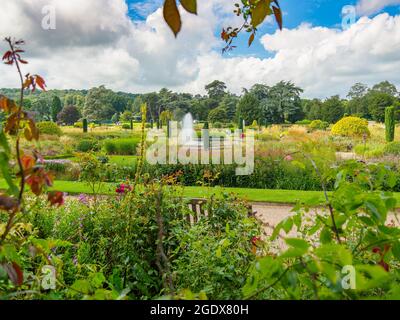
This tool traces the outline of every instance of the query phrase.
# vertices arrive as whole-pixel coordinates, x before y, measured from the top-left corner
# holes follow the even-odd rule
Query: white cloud
[[[387,6],[398,5],[400,4],[400,0],[360,0],[357,4],[356,8],[358,15],[370,15],[376,13],[380,11]]]
[[[383,14],[371,19],[363,17],[348,30],[344,31],[304,24],[294,29],[263,36],[261,41],[265,49],[275,54],[271,58],[263,58],[240,56],[234,58],[220,55],[219,50],[223,45],[215,35],[215,30],[223,24],[238,24],[237,18],[232,16],[232,0],[211,0],[200,4],[198,17],[182,12],[183,30],[176,40],[163,20],[160,8],[139,23],[133,22],[128,18],[128,8],[124,0],[36,0],[34,6],[30,0],[2,0],[3,9],[0,13],[0,38],[9,35],[26,39],[29,63],[25,70],[41,74],[46,78],[50,88],[89,88],[103,84],[112,89],[133,92],[147,92],[165,87],[173,90],[203,93],[205,85],[215,79],[225,81],[232,92],[240,93],[243,87],[249,87],[255,83],[265,83],[271,85],[281,80],[291,80],[305,89],[305,95],[309,97],[323,97],[335,94],[345,95],[349,87],[358,81],[370,84],[383,80],[390,80],[399,86],[400,77],[396,71],[400,66],[400,17]],[[47,31],[41,29],[41,5],[54,4],[57,9],[57,30]],[[19,84],[12,68],[0,64],[0,87],[15,87]],[[5,44],[0,42],[0,51],[5,51]]]

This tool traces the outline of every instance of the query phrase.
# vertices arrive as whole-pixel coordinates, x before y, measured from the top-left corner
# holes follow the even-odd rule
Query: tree
[[[159,119],[159,111],[160,111],[158,107],[158,97],[157,93],[154,92],[145,94],[141,97],[143,101],[143,103],[147,103],[147,113],[146,117],[149,119],[153,119],[154,120]]]
[[[217,80],[215,80],[209,84],[205,86],[205,90],[206,90],[209,97],[209,98],[217,100],[220,100],[225,95],[226,91],[227,88],[225,83],[221,81]]]
[[[164,125],[167,125],[168,121],[172,120],[173,115],[172,115],[171,111],[167,110],[166,110],[162,112],[161,111],[160,118],[160,119]]]
[[[82,112],[85,104],[85,96],[84,96],[81,94],[80,94],[69,93],[64,96],[63,103],[64,106],[72,105],[78,108],[79,111]]]
[[[310,100],[302,100],[302,109],[305,114],[305,117],[310,120],[318,120],[322,119],[322,106],[323,104],[321,100],[317,99],[314,99]]]
[[[339,96],[337,95],[335,96],[330,97],[332,98],[327,99],[322,103],[321,116],[321,120],[325,121],[329,123],[335,123],[339,120],[344,116],[344,107],[342,102]]]
[[[345,107],[345,111],[347,114],[354,115],[364,118],[370,119],[370,115],[368,109],[368,105],[365,97],[368,92],[368,86],[364,84],[360,83],[355,83],[351,88],[347,96],[349,100]]]
[[[347,93],[347,98],[351,99],[349,100],[355,99],[359,99],[365,96],[368,91],[368,86],[362,83],[355,83],[351,88],[348,94]]]
[[[195,119],[202,120],[202,121],[207,120],[208,115],[209,111],[207,104],[207,99],[200,97],[195,97],[190,103],[190,110],[193,115]]]
[[[263,115],[263,110],[261,109],[260,102],[254,95],[250,93],[245,93],[239,101],[237,108],[237,118],[240,119],[245,120],[246,123],[252,123],[254,120],[261,119]]]
[[[385,109],[388,107],[392,106],[394,104],[395,100],[393,96],[385,92],[370,90],[366,96],[366,100],[368,105],[368,110],[370,114],[372,119],[379,122],[383,122],[385,117]]]
[[[260,101],[264,99],[267,99],[269,96],[270,87],[267,86],[262,84],[256,84],[254,85],[253,85],[249,92],[252,94]]]
[[[57,117],[58,121],[67,125],[72,125],[79,120],[81,116],[79,111],[78,108],[72,105],[68,106],[65,106],[62,110],[58,115]]]
[[[238,102],[238,98],[235,96],[231,94],[226,94],[223,98],[221,102],[218,107],[224,109],[226,114],[226,120],[233,121],[235,117],[236,113],[237,104]]]
[[[208,121],[212,123],[221,122],[223,123],[226,122],[227,118],[227,113],[225,109],[225,108],[218,107],[210,111],[208,118]]]
[[[388,94],[389,95],[393,97],[397,97],[398,96],[398,92],[396,86],[388,81],[383,81],[379,83],[374,85],[371,90],[371,91],[375,91]]]
[[[271,99],[266,98],[260,101],[260,107],[262,111],[262,118],[257,118],[261,121],[260,124],[264,123],[262,121],[263,118],[265,124],[280,124],[285,122],[284,113],[279,104],[275,101]]]
[[[60,99],[58,96],[54,96],[52,100],[51,109],[51,118],[53,122],[55,122],[57,121],[57,117],[58,115],[61,111],[63,109],[61,100]]]
[[[83,116],[89,120],[96,121],[101,121],[110,120],[113,115],[117,112],[122,112],[128,108],[132,101],[129,95],[121,93],[116,93],[111,90],[107,89],[103,86],[96,88],[92,88],[88,93],[85,100],[85,104],[83,110]]]
[[[131,122],[129,121],[133,120],[133,113],[130,111],[126,111],[122,113],[120,117],[120,121],[123,122]]]
[[[141,96],[137,96],[134,100],[132,104],[131,103],[131,107],[130,111],[132,111],[134,115],[139,115],[141,111],[141,106],[142,106],[144,102]]]
[[[43,96],[39,96],[39,97],[32,100],[32,106],[31,110],[34,114],[37,121],[47,121],[51,120],[51,100],[47,98],[49,97]]]
[[[300,120],[304,117],[301,104],[300,95],[303,91],[302,89],[296,86],[291,82],[281,81],[272,87],[268,91],[268,101],[265,105],[273,108],[274,112],[282,112],[285,120],[293,123]]]

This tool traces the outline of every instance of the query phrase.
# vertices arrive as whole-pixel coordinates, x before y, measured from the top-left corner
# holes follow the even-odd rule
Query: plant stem
[[[17,135],[15,149],[16,147],[16,155],[21,177],[20,188],[18,199],[18,207],[20,208],[23,199],[23,195],[25,187],[25,175],[23,166],[21,158],[20,143],[20,124],[24,94],[24,85],[23,76],[19,64],[18,60],[15,53],[15,49],[13,44],[11,38],[7,38],[6,40],[9,45],[11,51],[13,56],[13,61],[15,62],[20,79],[21,84],[20,93],[20,102],[18,108],[17,115],[18,113],[16,128],[17,126]],[[11,229],[13,224],[14,219],[18,211],[16,210],[10,214],[5,230],[0,240],[0,243],[4,241]]]

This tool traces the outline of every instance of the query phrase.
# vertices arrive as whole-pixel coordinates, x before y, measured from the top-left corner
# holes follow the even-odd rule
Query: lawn
[[[251,202],[263,202],[289,204],[294,204],[299,201],[305,203],[319,203],[324,200],[323,192],[317,191],[278,190],[258,189],[236,188],[208,187],[183,187],[183,193],[186,198],[202,198],[211,196],[213,194],[219,195],[223,192],[234,193],[239,197],[247,200]],[[54,189],[69,193],[70,194],[79,194],[83,193],[87,194],[91,194],[92,192],[86,184],[81,182],[67,181],[55,181],[54,185]],[[99,193],[105,195],[115,195],[116,183],[104,183]],[[7,186],[5,181],[1,178],[0,183],[0,189],[6,189]],[[398,203],[398,207],[400,207],[400,193],[393,193]]]

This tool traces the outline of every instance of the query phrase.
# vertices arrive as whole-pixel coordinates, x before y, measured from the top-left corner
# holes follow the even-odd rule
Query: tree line
[[[304,119],[311,120],[319,119],[333,124],[345,115],[356,115],[363,118],[380,122],[384,121],[385,107],[394,106],[396,111],[396,118],[400,120],[400,98],[396,86],[386,80],[369,88],[366,84],[358,83],[351,87],[346,99],[341,99],[338,95],[323,99],[301,99],[303,90],[289,81],[282,81],[272,86],[261,84],[256,84],[249,89],[244,89],[240,96],[228,92],[226,83],[216,80],[205,86],[206,95],[194,95],[187,93],[177,93],[164,88],[157,92],[142,94],[135,94],[120,92],[115,92],[102,86],[86,90],[50,90],[46,92],[39,92],[28,95],[24,106],[37,121],[52,121],[70,125],[83,118],[87,119],[92,122],[107,123],[127,122],[131,120],[140,120],[140,107],[143,103],[147,103],[148,119],[156,121],[180,120],[186,113],[191,112],[196,120],[203,121],[226,123],[236,122],[242,120],[249,124],[256,122],[263,125],[287,123],[295,123]],[[0,89],[0,93],[14,100],[19,93],[17,89]]]

